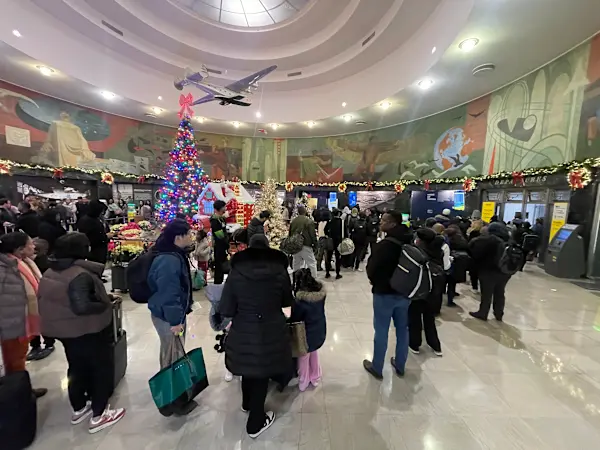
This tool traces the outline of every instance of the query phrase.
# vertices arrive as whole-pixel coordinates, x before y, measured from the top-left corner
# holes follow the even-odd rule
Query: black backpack
[[[469,255],[466,251],[462,250],[451,251],[451,256],[453,257],[452,268],[452,275],[454,279],[457,283],[462,283],[466,281],[466,275],[469,268],[471,264],[471,259]]]
[[[358,219],[353,223],[352,236],[354,238],[362,239],[366,238],[367,234],[367,227],[366,220],[362,219]]]
[[[367,232],[368,236],[375,237],[376,237],[379,232],[379,219],[375,218],[370,218],[368,219],[367,228],[368,226]]]
[[[429,259],[425,252],[413,245],[403,244],[399,241],[393,238],[385,238],[396,244],[401,246],[401,254],[396,268],[390,280],[390,285],[395,291],[411,300],[425,300],[431,291],[433,286],[433,281],[429,264]]]
[[[522,247],[524,252],[526,253],[534,251],[538,248],[540,240],[539,236],[536,234],[532,233],[528,233],[523,235],[522,240]]]
[[[138,256],[130,262],[127,268],[126,275],[127,289],[132,300],[137,303],[147,303],[153,293],[150,288],[147,281],[148,275],[154,259],[160,253],[150,250]]]
[[[522,248],[514,242],[502,242],[500,250],[500,258],[498,262],[498,266],[501,272],[507,275],[514,275],[520,268],[524,258],[524,253]]]

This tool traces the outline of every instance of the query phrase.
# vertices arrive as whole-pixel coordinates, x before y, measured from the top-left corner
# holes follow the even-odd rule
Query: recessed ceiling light
[[[346,122],[348,122],[352,120],[352,115],[348,114],[346,115],[344,115],[343,118]]]
[[[306,125],[310,128],[314,127],[316,124],[317,123],[313,121],[310,121],[306,122]]]
[[[421,89],[426,90],[433,86],[434,82],[431,78],[426,78],[418,82],[418,85]]]
[[[431,51],[432,55],[433,54],[436,52],[437,48],[437,47],[434,46]]]
[[[342,107],[346,107],[347,105],[346,101],[345,103],[344,101],[342,104]]]
[[[384,101],[379,104],[379,105],[382,109],[386,110],[392,105],[391,102],[387,101]]]
[[[233,124],[232,125],[236,128],[239,128],[241,124],[239,123],[241,122],[235,121],[231,123]]]
[[[197,116],[196,115],[195,120],[200,123],[204,123],[205,122],[205,118],[201,116]]]
[[[154,113],[154,114],[158,115],[162,113],[163,111],[164,110],[158,107],[153,107],[152,110]]]
[[[459,47],[462,51],[467,52],[471,51],[474,47],[478,45],[479,41],[479,39],[475,38],[468,38],[470,39],[466,39],[461,42],[460,41]]]
[[[271,123],[270,126],[273,130],[275,130],[279,128],[279,124],[275,123]]]
[[[117,95],[109,91],[101,91],[101,93],[100,93],[105,99],[110,100],[115,98],[116,96]]]
[[[50,76],[56,72],[52,69],[46,66],[42,66],[40,65],[35,67],[39,70],[42,75],[46,76]]]
[[[162,96],[158,96],[158,100],[161,101],[163,100]]]
[[[12,32],[13,35],[18,38],[22,37],[22,34],[18,31],[20,30],[14,29]]]
[[[263,117],[262,116],[261,112],[259,111],[256,112],[256,117],[259,118]]]

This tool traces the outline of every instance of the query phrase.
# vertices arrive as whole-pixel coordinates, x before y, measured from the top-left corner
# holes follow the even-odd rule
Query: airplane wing
[[[226,86],[226,88],[238,93],[246,89],[251,85],[254,84],[264,77],[269,74],[277,68],[277,66],[273,65],[240,80],[230,84]]]
[[[214,95],[209,93],[203,97],[193,102],[192,105],[193,106],[201,104],[210,102],[214,100],[215,100]]]

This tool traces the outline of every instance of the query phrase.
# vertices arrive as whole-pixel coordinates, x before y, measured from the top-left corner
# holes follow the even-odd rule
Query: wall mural
[[[207,173],[213,178],[234,178],[261,181],[271,178],[284,182],[393,181],[399,179],[420,179],[469,176],[553,165],[571,160],[600,156],[600,34],[591,40],[537,71],[490,95],[434,116],[409,123],[368,132],[321,138],[275,139],[260,137],[242,137],[196,132],[199,155]],[[141,122],[74,105],[0,81],[0,158],[25,163],[38,163],[56,166],[68,165],[134,173],[161,173],[172,146],[176,129]]]

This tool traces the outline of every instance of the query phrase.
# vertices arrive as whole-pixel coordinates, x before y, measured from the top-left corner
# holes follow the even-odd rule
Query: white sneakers
[[[89,432],[93,434],[100,431],[113,425],[123,418],[126,412],[124,408],[110,409],[110,404],[99,418],[91,418],[89,425]]]
[[[88,401],[83,409],[82,410],[73,412],[71,420],[71,425],[76,425],[82,422],[87,418],[91,416],[92,414],[91,402],[89,401]]]

